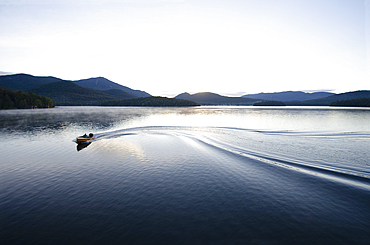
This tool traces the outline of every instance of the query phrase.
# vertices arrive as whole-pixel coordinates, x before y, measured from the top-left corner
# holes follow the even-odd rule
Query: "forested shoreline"
[[[45,108],[50,108],[55,107],[53,99],[43,96],[38,95],[33,93],[29,93],[17,90],[17,91],[8,90],[0,89],[0,109],[22,109]]]
[[[338,106],[355,107],[370,107],[370,98],[357,98],[359,99],[346,100],[333,102],[329,105],[332,106]]]

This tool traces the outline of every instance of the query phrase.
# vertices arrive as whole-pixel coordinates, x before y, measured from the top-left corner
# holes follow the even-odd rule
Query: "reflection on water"
[[[208,107],[186,108],[147,108],[60,107],[46,110],[16,110],[0,111],[0,244],[237,244],[367,244],[370,238],[370,151],[370,109],[349,108],[300,108]],[[77,154],[74,140],[84,132],[94,132],[94,143],[77,144]]]
[[[77,151],[80,151],[85,148],[89,146],[92,142],[87,142],[89,143],[77,143]]]

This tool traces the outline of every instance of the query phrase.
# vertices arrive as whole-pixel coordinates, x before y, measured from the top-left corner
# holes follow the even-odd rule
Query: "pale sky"
[[[0,0],[0,73],[25,73],[37,76],[53,76],[68,80],[76,80],[101,76],[128,87],[145,91],[151,94],[171,97],[183,92],[213,92],[225,95],[241,95],[249,93],[275,92],[291,90],[344,92],[358,90],[370,90],[369,62],[367,58],[369,51],[367,28],[366,7],[364,0],[49,0]]]

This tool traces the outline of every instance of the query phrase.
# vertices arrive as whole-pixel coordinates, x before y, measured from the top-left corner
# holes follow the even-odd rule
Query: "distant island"
[[[117,100],[104,102],[100,105],[105,106],[148,106],[157,107],[161,106],[166,107],[178,107],[195,106],[199,106],[199,104],[193,101],[186,100],[182,99],[178,99],[163,97],[157,96],[154,96],[150,97],[142,97],[134,99],[127,99]]]

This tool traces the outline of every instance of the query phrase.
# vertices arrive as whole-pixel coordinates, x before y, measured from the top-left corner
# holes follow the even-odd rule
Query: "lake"
[[[370,237],[370,108],[293,107],[254,107],[202,106],[185,108],[115,107],[60,107],[36,110],[0,110],[0,244],[369,244]],[[92,132],[96,139],[87,144],[77,145],[74,141],[77,136]]]

